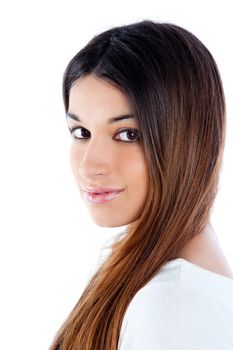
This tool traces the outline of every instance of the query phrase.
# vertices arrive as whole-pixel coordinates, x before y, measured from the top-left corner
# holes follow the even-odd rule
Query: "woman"
[[[99,350],[202,349],[221,350],[233,348],[233,273],[224,255],[210,222],[211,211],[217,192],[225,139],[225,108],[223,87],[216,63],[207,48],[192,34],[179,26],[145,20],[133,24],[112,28],[95,36],[69,63],[64,75],[63,94],[68,126],[72,137],[70,158],[72,169],[83,199],[86,204],[95,223],[101,226],[112,227],[126,226],[126,233],[111,246],[111,253],[94,274],[76,305],[54,340],[50,350]]]

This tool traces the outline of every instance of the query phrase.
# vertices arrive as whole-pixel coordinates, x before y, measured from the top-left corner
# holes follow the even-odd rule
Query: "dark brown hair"
[[[208,223],[213,203],[217,193],[225,139],[225,105],[223,88],[217,66],[211,54],[201,41],[188,31],[176,25],[165,23],[155,23],[149,19],[131,24],[112,28],[95,36],[87,45],[76,54],[67,66],[64,76],[63,93],[65,108],[68,112],[69,94],[73,83],[81,77],[92,74],[115,85],[124,92],[138,121],[142,135],[150,182],[147,200],[139,220],[127,226],[126,234],[111,245],[111,253],[93,275],[73,310],[59,331],[49,350],[116,350],[124,314],[133,297],[156,273],[164,263],[179,256],[179,252],[191,238],[201,233]]]

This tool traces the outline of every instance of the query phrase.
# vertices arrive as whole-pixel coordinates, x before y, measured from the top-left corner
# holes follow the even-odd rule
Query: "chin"
[[[96,225],[102,227],[111,228],[123,226],[127,224],[126,222],[126,224],[121,222],[117,222],[102,220],[93,220]]]
[[[106,218],[106,216],[104,217],[92,217],[93,222],[98,226],[103,227],[107,227],[112,228],[124,226],[129,224],[135,222],[136,219],[134,218],[125,218],[120,219],[119,216],[116,218],[112,218],[110,217]]]

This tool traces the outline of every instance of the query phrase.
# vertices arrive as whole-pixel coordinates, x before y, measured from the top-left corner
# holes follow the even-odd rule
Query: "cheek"
[[[129,155],[126,157],[124,156],[121,160],[121,168],[123,171],[122,175],[123,175],[127,182],[131,191],[130,192],[134,197],[135,198],[136,198],[140,197],[143,201],[147,194],[149,177],[148,176],[148,171],[144,156],[144,154],[139,151],[137,154],[133,154]]]
[[[137,163],[134,168],[134,173],[138,175],[136,177],[135,175],[135,180],[134,184],[135,188],[137,188],[139,193],[142,200],[143,202],[147,196],[148,192],[148,187],[149,179],[147,167],[144,157],[137,162]]]
[[[70,147],[69,158],[71,169],[72,171],[75,176],[76,178],[78,174],[79,163],[80,165],[81,156],[80,152],[75,151],[75,148],[72,146]]]
[[[126,154],[122,157],[121,155],[121,158],[120,156],[122,169],[124,169],[125,173],[131,175],[135,181],[140,178],[142,179],[147,178],[147,168],[144,156],[140,149],[138,152],[135,152],[130,154]]]

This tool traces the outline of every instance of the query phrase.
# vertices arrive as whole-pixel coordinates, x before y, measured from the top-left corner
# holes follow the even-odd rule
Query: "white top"
[[[171,260],[162,266],[155,276],[142,288],[138,291],[130,303],[127,309],[123,319],[118,346],[118,350],[233,350],[233,279],[224,276],[210,271],[193,264],[186,260],[180,258]]]

